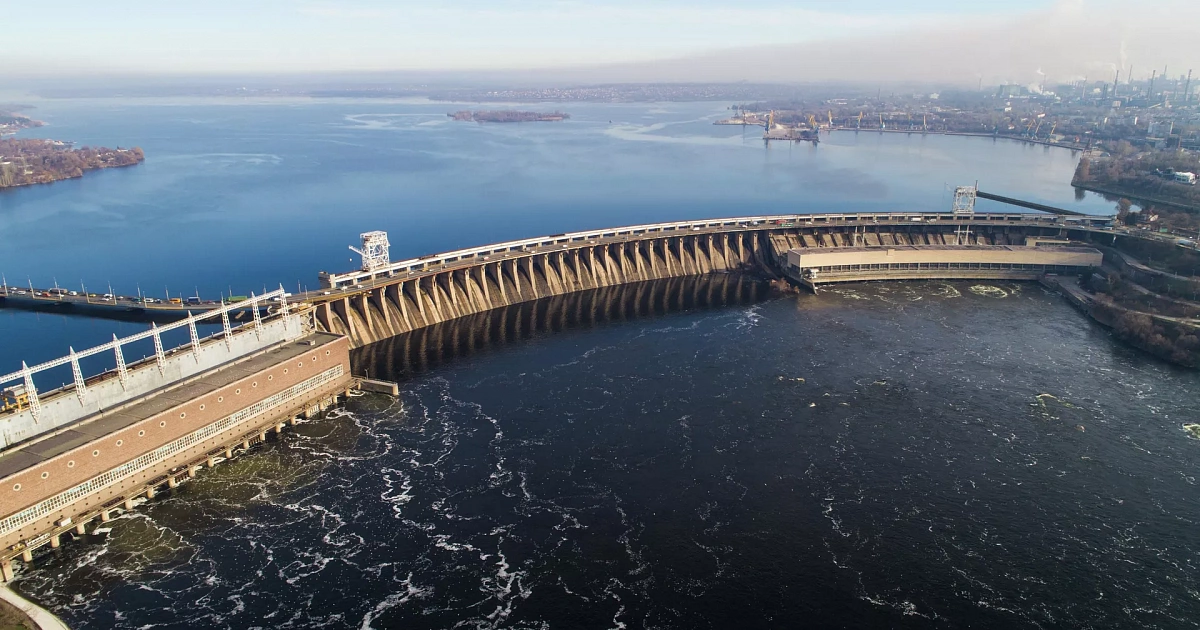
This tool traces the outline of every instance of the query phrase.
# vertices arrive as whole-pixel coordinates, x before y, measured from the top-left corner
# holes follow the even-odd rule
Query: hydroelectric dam
[[[1106,217],[956,211],[936,213],[836,213],[741,217],[651,224],[551,235],[391,262],[386,232],[362,234],[362,269],[346,273],[320,273],[321,289],[293,295],[282,290],[186,314],[186,319],[78,352],[71,347],[63,357],[0,376],[0,578],[13,580],[16,562],[32,562],[38,549],[59,547],[64,537],[81,538],[105,533],[111,518],[264,441],[299,419],[318,414],[357,388],[395,392],[395,385],[368,380],[356,372],[349,350],[373,346],[389,351],[404,347],[393,339],[417,331],[415,343],[437,342],[443,323],[530,302],[529,324],[543,327],[553,305],[582,311],[615,301],[623,312],[655,311],[635,284],[670,279],[672,300],[735,303],[745,292],[740,279],[751,274],[817,290],[823,283],[873,280],[952,278],[1036,279],[1046,273],[1078,273],[1100,264],[1102,255],[1088,244],[1110,244],[1118,238]],[[185,329],[190,341],[176,348],[164,348],[162,333]],[[126,363],[125,349],[147,348],[152,341],[154,355]],[[83,368],[106,356],[113,367],[88,376]],[[68,370],[71,382],[60,387],[40,387],[37,381],[57,378]],[[201,339],[196,322],[220,323],[219,331]],[[728,274],[729,281],[712,283],[690,281],[711,274]],[[537,306],[544,297],[549,307],[539,316]],[[234,326],[238,313],[250,321]],[[708,297],[683,295],[704,291]]]
[[[290,298],[313,308],[318,329],[347,336],[356,348],[450,320],[516,304],[564,294],[644,281],[738,271],[787,280],[813,289],[827,281],[958,278],[1035,279],[1045,273],[1068,273],[1100,264],[1100,253],[1084,246],[1095,239],[1108,244],[1115,236],[1106,217],[1084,217],[1021,213],[978,213],[968,216],[952,213],[841,213],[748,217],[652,224],[552,235],[454,251],[395,262],[388,261],[386,233],[363,234],[363,269],[347,273],[320,273],[321,289]],[[814,268],[800,267],[801,253],[842,254]]]

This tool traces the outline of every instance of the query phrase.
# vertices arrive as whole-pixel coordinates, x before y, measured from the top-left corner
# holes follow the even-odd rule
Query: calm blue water
[[[92,173],[82,179],[0,193],[0,270],[12,284],[112,287],[124,293],[216,295],[316,285],[316,271],[353,268],[349,246],[361,231],[388,230],[394,259],[514,238],[651,221],[799,211],[940,209],[951,203],[945,187],[979,181],[982,189],[1086,211],[1104,212],[1112,205],[1093,195],[1078,203],[1069,182],[1077,157],[1069,151],[975,138],[838,132],[820,146],[778,144],[765,149],[755,128],[713,126],[710,122],[728,114],[721,104],[570,105],[571,120],[561,124],[482,125],[452,122],[444,114],[469,105],[363,101],[83,100],[39,102],[32,115],[50,124],[22,135],[70,140],[82,145],[141,146],[148,158],[140,167]],[[53,321],[54,317],[0,313],[0,335],[11,341],[0,348],[0,371],[20,361],[58,357],[69,342],[84,347],[114,332],[130,332],[139,326]]]
[[[1093,195],[1076,202],[1069,181],[1078,156],[1068,151],[987,139],[841,132],[819,145],[763,145],[755,128],[712,126],[711,121],[729,114],[721,104],[570,104],[571,121],[559,124],[484,125],[452,122],[444,114],[469,105],[364,101],[141,100],[40,101],[29,113],[49,125],[23,134],[97,145],[143,147],[148,159],[139,167],[92,173],[82,179],[0,192],[0,270],[10,283],[108,288],[124,293],[216,295],[315,285],[317,271],[352,269],[350,246],[361,231],[388,230],[394,259],[514,238],[651,221],[799,211],[941,209],[951,204],[946,187],[978,181],[982,189],[1079,210],[1105,212],[1112,205]],[[68,343],[80,348],[141,327],[5,312],[0,314],[0,370],[63,354]]]

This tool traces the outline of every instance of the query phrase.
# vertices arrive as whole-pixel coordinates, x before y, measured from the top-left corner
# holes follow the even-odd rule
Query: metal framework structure
[[[34,374],[65,365],[71,365],[77,395],[82,397],[86,390],[86,383],[79,365],[80,359],[110,351],[114,353],[119,379],[124,387],[129,376],[122,350],[123,345],[149,338],[154,340],[156,359],[161,369],[165,357],[160,333],[185,327],[189,330],[191,351],[199,353],[200,341],[196,328],[196,322],[213,318],[221,318],[227,338],[232,332],[228,324],[228,313],[249,308],[253,311],[253,326],[257,332],[262,323],[260,309],[265,304],[277,299],[281,312],[287,313],[286,292],[281,286],[279,289],[260,296],[251,295],[249,300],[227,304],[219,308],[204,312],[198,316],[190,312],[187,319],[160,327],[153,324],[150,329],[124,338],[118,338],[114,334],[112,342],[77,352],[71,348],[68,355],[63,357],[32,366],[22,362],[22,369],[12,373],[0,375],[0,384],[17,381],[22,381],[35,417],[40,413],[40,402],[32,378]]]
[[[955,215],[974,215],[974,209],[977,193],[977,186],[959,186],[955,188],[954,202],[952,210]]]
[[[977,185],[971,186],[959,186],[955,188],[955,194],[952,209],[955,218],[967,221],[974,217],[974,208],[978,190]],[[956,244],[961,245],[970,244],[970,223],[963,222],[957,226],[955,232]]]
[[[372,271],[386,267],[390,264],[389,250],[390,246],[386,231],[373,231],[360,234],[362,250],[350,245],[349,249],[359,254],[362,258],[361,271]]]

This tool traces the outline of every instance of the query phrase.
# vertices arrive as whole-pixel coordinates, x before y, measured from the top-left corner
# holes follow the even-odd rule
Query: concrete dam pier
[[[811,285],[788,260],[789,252],[823,252],[896,248],[928,250],[919,275],[890,273],[887,265],[861,280],[920,278],[1031,278],[1047,271],[1066,272],[1079,267],[1081,258],[1045,263],[1050,250],[1037,245],[1083,243],[1100,235],[1111,236],[1105,217],[1069,217],[1027,214],[977,214],[968,218],[948,213],[865,213],[771,216],[646,225],[558,235],[497,244],[393,263],[384,259],[374,263],[364,262],[364,270],[342,274],[321,274],[322,289],[297,297],[315,306],[318,328],[347,336],[356,348],[454,319],[543,298],[643,281],[740,271]],[[1012,266],[993,262],[989,248],[1021,251],[1041,261],[1015,275]],[[947,252],[957,246],[970,246],[965,256],[991,257],[977,265],[955,253],[954,264],[937,265],[937,259],[925,260],[934,250]]]
[[[401,381],[449,362],[543,334],[596,327],[609,322],[645,319],[680,311],[756,303],[769,295],[768,283],[743,273],[721,273],[618,285],[566,294],[507,306],[428,326],[355,349],[351,353],[351,361],[358,371],[393,381]]]
[[[671,239],[635,240],[584,247],[563,246],[557,251],[533,252],[525,256],[487,260],[482,257],[477,265],[401,280],[339,300],[323,302],[317,312],[317,322],[323,329],[349,336],[357,347],[452,319],[548,297],[630,283],[743,269],[761,268],[768,263],[763,259],[765,242],[759,233],[685,235]]]

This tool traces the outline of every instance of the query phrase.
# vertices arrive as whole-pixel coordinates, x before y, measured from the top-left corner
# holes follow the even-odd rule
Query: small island
[[[516,122],[558,122],[570,118],[568,114],[556,111],[551,113],[542,113],[511,110],[489,111],[480,111],[460,110],[446,115],[457,121],[509,123]]]
[[[141,148],[123,148],[85,147],[74,149],[70,143],[44,139],[0,139],[0,189],[12,187],[53,182],[59,180],[82,177],[84,172],[91,170],[135,165],[144,161],[144,154]]]

